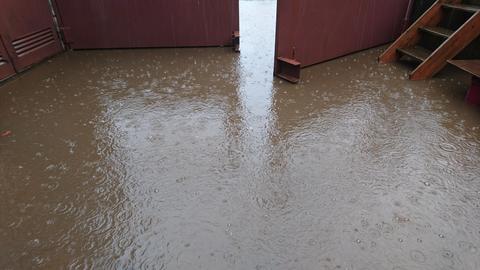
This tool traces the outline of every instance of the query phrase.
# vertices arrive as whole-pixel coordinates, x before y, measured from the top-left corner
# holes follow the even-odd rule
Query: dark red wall
[[[48,57],[61,51],[62,49],[53,20],[48,0],[0,0],[0,36],[4,46],[9,56],[10,62],[15,68],[18,71],[24,70],[33,64],[37,63]],[[1,49],[0,54],[6,54]]]
[[[239,30],[239,0],[144,0],[140,1],[124,0],[55,0],[64,31],[65,38],[72,48],[77,49],[102,48],[160,47],[220,46],[231,45],[232,41],[232,32]]]
[[[278,0],[276,55],[280,57],[285,57],[295,59],[300,62],[302,67],[307,66],[334,58],[364,49],[387,43],[398,37],[401,32],[408,5],[409,0],[296,0]]]
[[[15,74],[15,71],[7,52],[4,46],[0,35],[0,81],[9,77]]]

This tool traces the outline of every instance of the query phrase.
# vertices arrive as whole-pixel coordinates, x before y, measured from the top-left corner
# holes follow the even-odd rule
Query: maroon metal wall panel
[[[56,32],[48,0],[0,0],[0,31],[6,48],[16,70],[19,71],[48,57],[61,51],[62,47]]]
[[[15,71],[4,46],[0,35],[0,81],[5,79],[15,74]]]
[[[232,33],[239,30],[239,9],[238,0],[145,0],[141,1],[123,0],[56,0],[56,4],[59,14],[66,41],[73,49],[108,48],[150,47],[179,47],[202,46],[223,46],[232,44]]]
[[[387,43],[393,40],[400,35],[404,18],[407,11],[409,0],[293,0],[277,0],[277,29],[276,52],[277,57],[282,57],[294,59],[300,62],[302,67],[311,65],[364,49]]]

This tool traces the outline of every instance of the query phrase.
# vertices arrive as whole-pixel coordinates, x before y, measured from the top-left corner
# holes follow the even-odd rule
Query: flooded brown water
[[[398,270],[421,269],[480,269],[480,109],[464,104],[463,97],[469,81],[466,75],[451,69],[431,80],[414,82],[405,79],[409,68],[401,64],[381,66],[375,60],[383,48],[373,49],[305,69],[302,83],[293,86],[272,77],[275,2],[250,2],[241,2],[242,20],[242,54],[233,54],[230,48],[125,50],[67,52],[0,86],[0,132],[10,130],[11,135],[0,137],[0,269],[376,269]]]

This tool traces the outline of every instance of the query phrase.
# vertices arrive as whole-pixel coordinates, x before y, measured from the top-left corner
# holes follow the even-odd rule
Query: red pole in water
[[[472,79],[472,83],[471,87],[468,92],[466,97],[466,101],[471,104],[480,105],[480,78],[473,76]]]

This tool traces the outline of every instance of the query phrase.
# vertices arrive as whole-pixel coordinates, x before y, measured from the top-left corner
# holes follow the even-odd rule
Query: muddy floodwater
[[[275,2],[241,1],[242,53],[237,55],[229,48],[156,49],[80,51],[61,54],[0,86],[0,132],[10,131],[0,137],[0,269],[245,269],[452,270],[480,270],[480,109],[463,101],[469,81],[468,75],[454,69],[447,69],[432,80],[415,82],[407,80],[408,66],[404,64],[378,65],[375,59],[385,47],[365,51],[302,70],[302,83],[293,85],[272,77],[273,62]]]

